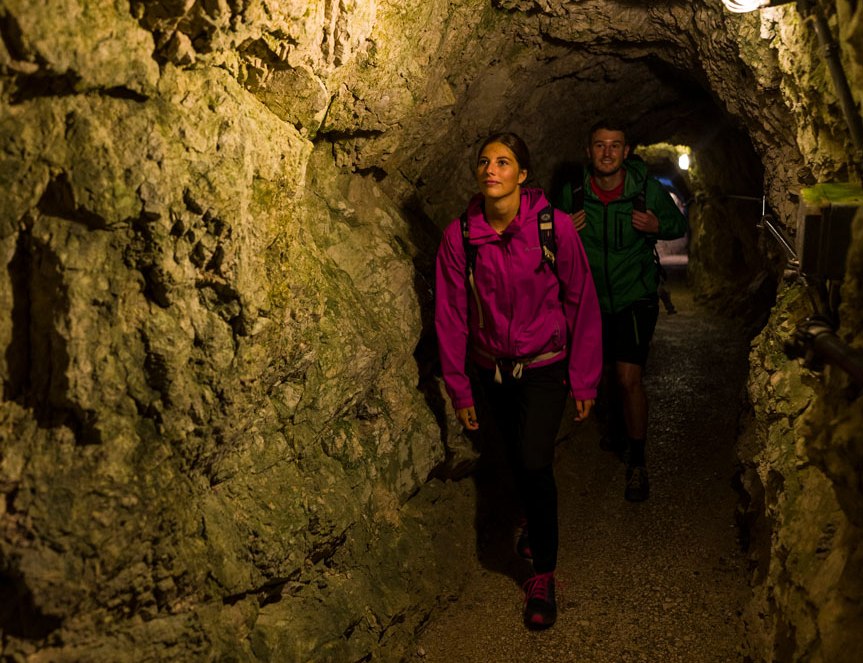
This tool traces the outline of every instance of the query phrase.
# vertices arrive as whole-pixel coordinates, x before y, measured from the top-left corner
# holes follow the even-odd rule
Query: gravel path
[[[480,490],[487,494],[478,510],[480,552],[473,568],[453,570],[469,576],[464,594],[426,626],[409,661],[430,663],[657,662],[729,662],[745,660],[739,648],[743,631],[739,615],[748,596],[746,560],[739,546],[734,516],[739,497],[734,488],[736,425],[745,378],[748,344],[737,326],[695,307],[679,273],[671,285],[678,315],[661,314],[648,369],[651,416],[648,444],[651,496],[646,503],[632,504],[623,500],[624,467],[613,454],[600,450],[595,421],[583,424],[559,444],[556,465],[560,504],[561,540],[557,577],[562,584],[557,625],[545,632],[529,632],[521,624],[522,595],[520,585],[530,568],[514,557],[509,514],[504,519],[506,495],[500,480],[479,479]]]

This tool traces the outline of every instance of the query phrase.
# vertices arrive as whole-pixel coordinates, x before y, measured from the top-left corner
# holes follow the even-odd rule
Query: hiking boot
[[[534,630],[541,630],[552,626],[556,622],[557,611],[555,597],[555,581],[553,571],[536,575],[527,580],[524,585],[525,595],[524,621],[527,628]]]
[[[527,523],[526,519],[520,519],[517,526],[518,530],[518,536],[516,542],[516,551],[519,556],[527,560],[532,560],[532,551],[529,538]]]
[[[631,466],[627,468],[626,475],[625,500],[632,502],[638,502],[645,501],[649,495],[649,481],[646,467],[642,466]]]

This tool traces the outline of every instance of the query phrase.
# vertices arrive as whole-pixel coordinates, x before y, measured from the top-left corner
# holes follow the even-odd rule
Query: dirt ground
[[[748,345],[739,326],[696,307],[684,283],[685,266],[670,267],[672,293],[678,314],[661,313],[646,373],[651,412],[647,447],[652,496],[645,503],[633,504],[623,500],[624,466],[614,454],[600,449],[596,419],[577,426],[559,445],[555,469],[560,500],[559,615],[555,627],[543,632],[530,632],[523,627],[521,582],[531,573],[529,565],[514,556],[511,510],[503,481],[494,469],[482,471],[476,481],[485,497],[477,508],[477,556],[473,568],[452,570],[469,576],[465,592],[427,625],[407,661],[411,663],[676,662],[695,663],[743,661],[741,611],[748,597],[746,561],[740,546],[734,515],[740,498],[735,489],[734,446],[746,372]]]

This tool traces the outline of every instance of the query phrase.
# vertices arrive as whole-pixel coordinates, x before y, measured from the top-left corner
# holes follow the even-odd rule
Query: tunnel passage
[[[510,23],[500,23],[476,42],[464,42],[459,63],[441,74],[460,102],[443,112],[436,110],[405,119],[404,134],[397,151],[389,148],[386,136],[340,136],[323,130],[317,140],[332,140],[337,161],[362,173],[374,168],[378,182],[403,204],[410,215],[440,228],[459,213],[473,190],[472,164],[478,144],[491,130],[512,130],[524,137],[533,154],[532,182],[551,190],[560,172],[573,164],[585,164],[586,131],[598,118],[612,117],[629,126],[633,149],[662,142],[689,146],[695,166],[688,174],[656,157],[650,164],[658,176],[666,175],[682,184],[693,204],[690,217],[694,227],[694,278],[702,295],[755,320],[769,308],[780,262],[774,247],[759,246],[757,226],[760,216],[760,206],[740,203],[745,198],[761,199],[765,196],[764,169],[745,125],[729,113],[723,99],[739,81],[708,76],[694,46],[663,34],[663,39],[629,42],[614,37],[614,27],[600,28],[591,44],[568,43],[565,35],[577,18],[538,27],[517,17]],[[731,302],[749,288],[757,291],[749,302]]]
[[[427,145],[427,133],[421,134],[405,159],[392,157],[396,164],[418,160],[410,154],[421,153],[426,167],[416,175],[418,186],[405,203],[420,222],[442,227],[460,213],[474,189],[472,166],[481,133],[468,145],[453,145],[450,136],[501,128],[519,131],[529,145],[535,170],[529,182],[553,192],[563,174],[586,165],[587,130],[598,118],[618,119],[630,128],[631,151],[645,159],[653,176],[668,179],[685,195],[690,226],[685,273],[697,292],[699,300],[742,320],[753,335],[763,323],[772,304],[782,263],[776,247],[765,243],[759,226],[764,176],[763,167],[748,136],[692,74],[663,61],[652,51],[639,58],[585,55],[553,43],[547,50],[532,53],[532,65],[522,63],[508,78],[495,71],[480,74],[469,85],[468,102],[447,120],[455,126],[441,128],[442,143]],[[432,377],[436,360],[430,306],[424,318],[425,333],[415,354],[428,379],[423,389],[440,420],[446,416],[446,404],[439,399],[438,385]],[[476,455],[461,442],[454,442],[453,456],[435,474],[445,478],[460,477]],[[665,149],[650,149],[656,144],[688,147],[694,167],[684,172]],[[416,262],[425,275],[423,285],[434,281],[431,256]],[[508,101],[496,116],[490,111],[502,96]],[[477,126],[476,115],[482,115],[488,123],[485,127]],[[385,176],[380,181],[385,188],[389,183]]]
[[[563,64],[553,62],[553,76],[541,67],[520,71],[505,90],[517,101],[500,127],[514,127],[528,137],[539,184],[553,191],[560,172],[585,163],[586,130],[596,118],[623,118],[631,124],[632,150],[646,159],[652,175],[672,182],[683,194],[690,212],[693,240],[690,280],[696,286],[701,300],[749,325],[749,331],[712,321],[678,331],[665,327],[655,345],[662,346],[659,359],[664,365],[650,367],[648,381],[660,411],[652,416],[649,453],[671,488],[659,512],[640,518],[631,513],[612,513],[620,496],[607,466],[594,457],[599,434],[577,429],[558,453],[558,472],[565,476],[563,520],[573,519],[561,553],[577,559],[576,568],[591,568],[591,580],[568,578],[569,590],[579,597],[562,602],[565,629],[578,629],[578,636],[552,634],[547,649],[597,660],[620,660],[627,656],[669,659],[685,650],[693,660],[732,657],[738,648],[731,618],[721,616],[695,646],[680,644],[684,637],[662,621],[674,612],[701,609],[687,603],[680,589],[662,589],[689,553],[704,549],[697,532],[711,530],[710,538],[725,540],[711,550],[723,550],[724,580],[694,575],[688,589],[702,582],[725,584],[705,612],[741,609],[731,605],[745,594],[744,563],[732,521],[735,477],[729,449],[737,429],[740,377],[746,371],[745,338],[762,326],[774,298],[779,265],[762,243],[757,227],[761,212],[764,171],[747,135],[690,73],[664,63],[651,54],[641,59],[599,57],[600,81],[584,73],[562,73]],[[493,484],[501,479],[479,460],[476,529],[478,563],[465,595],[421,635],[420,652],[431,660],[478,660],[531,657],[534,646],[499,625],[513,616],[507,607],[513,578],[523,581],[525,572],[512,555],[512,496]],[[459,211],[457,195],[471,180],[472,154],[462,152],[460,166],[443,170],[434,164],[420,175],[422,203],[439,211],[438,225]],[[666,147],[681,145],[691,150],[694,173],[683,171]],[[455,448],[449,478],[458,478],[471,458],[470,450]],[[673,270],[676,298],[689,296],[681,287],[681,270]],[[686,494],[690,480],[696,485],[702,512]],[[652,558],[652,551],[669,549],[674,562]],[[670,543],[679,524],[686,523],[679,548]],[[474,107],[495,103],[493,94],[478,95]],[[722,525],[708,526],[715,509],[727,517]],[[488,91],[493,85],[479,77],[471,86]],[[715,482],[708,498],[703,483],[708,476]],[[725,459],[708,470],[705,457]],[[593,603],[591,593],[616,599]],[[714,436],[709,441],[698,434],[708,428]],[[731,407],[712,406],[714,397]],[[675,421],[688,421],[684,429],[676,429]],[[653,599],[663,604],[651,614]],[[494,443],[482,436],[482,449]],[[599,549],[605,562],[594,559]]]
[[[441,227],[459,213],[473,186],[471,166],[480,131],[503,127],[521,133],[532,150],[533,182],[552,192],[561,173],[585,165],[586,132],[599,118],[615,118],[628,127],[632,152],[646,159],[654,177],[666,178],[685,193],[691,227],[692,268],[689,273],[702,299],[741,316],[757,326],[771,306],[780,264],[777,247],[763,242],[758,229],[764,192],[764,169],[745,130],[717,103],[715,93],[702,86],[693,73],[663,62],[655,52],[639,57],[577,54],[555,45],[536,53],[536,64],[519,66],[502,87],[498,73],[480,74],[469,86],[467,103],[453,115],[452,126],[442,129],[442,142],[428,146],[419,137],[414,151],[435,156],[423,158],[427,164],[416,176],[418,185],[408,204],[417,208],[431,222]],[[685,172],[665,154],[644,149],[657,143],[689,147],[694,168]],[[449,136],[467,136],[472,129],[479,134],[468,147],[451,143]],[[494,115],[488,109],[505,97],[507,104]],[[481,115],[488,124],[479,126],[475,116]]]
[[[83,0],[5,1],[0,8],[0,280],[0,392],[0,591],[27,604],[21,617],[0,609],[2,657],[81,661],[110,659],[369,660],[400,657],[434,608],[461,589],[452,565],[467,554],[455,518],[469,511],[466,482],[435,479],[458,432],[420,342],[427,337],[432,290],[429,267],[441,229],[473,191],[470,167],[478,141],[493,127],[521,132],[537,157],[536,181],[546,185],[563,163],[581,158],[584,130],[600,113],[626,116],[641,144],[677,143],[693,150],[691,278],[705,300],[764,325],[750,355],[751,415],[744,428],[748,490],[761,495],[768,552],[761,558],[751,623],[765,653],[855,651],[842,624],[855,623],[853,584],[860,520],[855,444],[860,396],[836,374],[817,374],[780,352],[795,321],[809,312],[797,285],[776,279],[784,259],[754,231],[762,194],[780,224],[793,228],[800,186],[849,174],[847,140],[807,25],[792,4],[734,18],[717,1],[409,0],[92,3]],[[859,97],[860,3],[839,0],[826,5]],[[845,289],[842,335],[852,341],[862,307],[856,276]]]

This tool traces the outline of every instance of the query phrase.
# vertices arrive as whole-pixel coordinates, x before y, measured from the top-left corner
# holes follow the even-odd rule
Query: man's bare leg
[[[641,365],[623,362],[616,362],[618,384],[622,401],[624,418],[628,437],[638,440],[645,440],[647,429],[648,405],[647,398],[642,379],[643,370]]]
[[[628,444],[625,498],[629,501],[638,502],[646,500],[649,494],[649,482],[646,468],[645,449],[648,415],[648,402],[642,379],[643,370],[640,365],[617,361],[617,375],[627,432]]]

